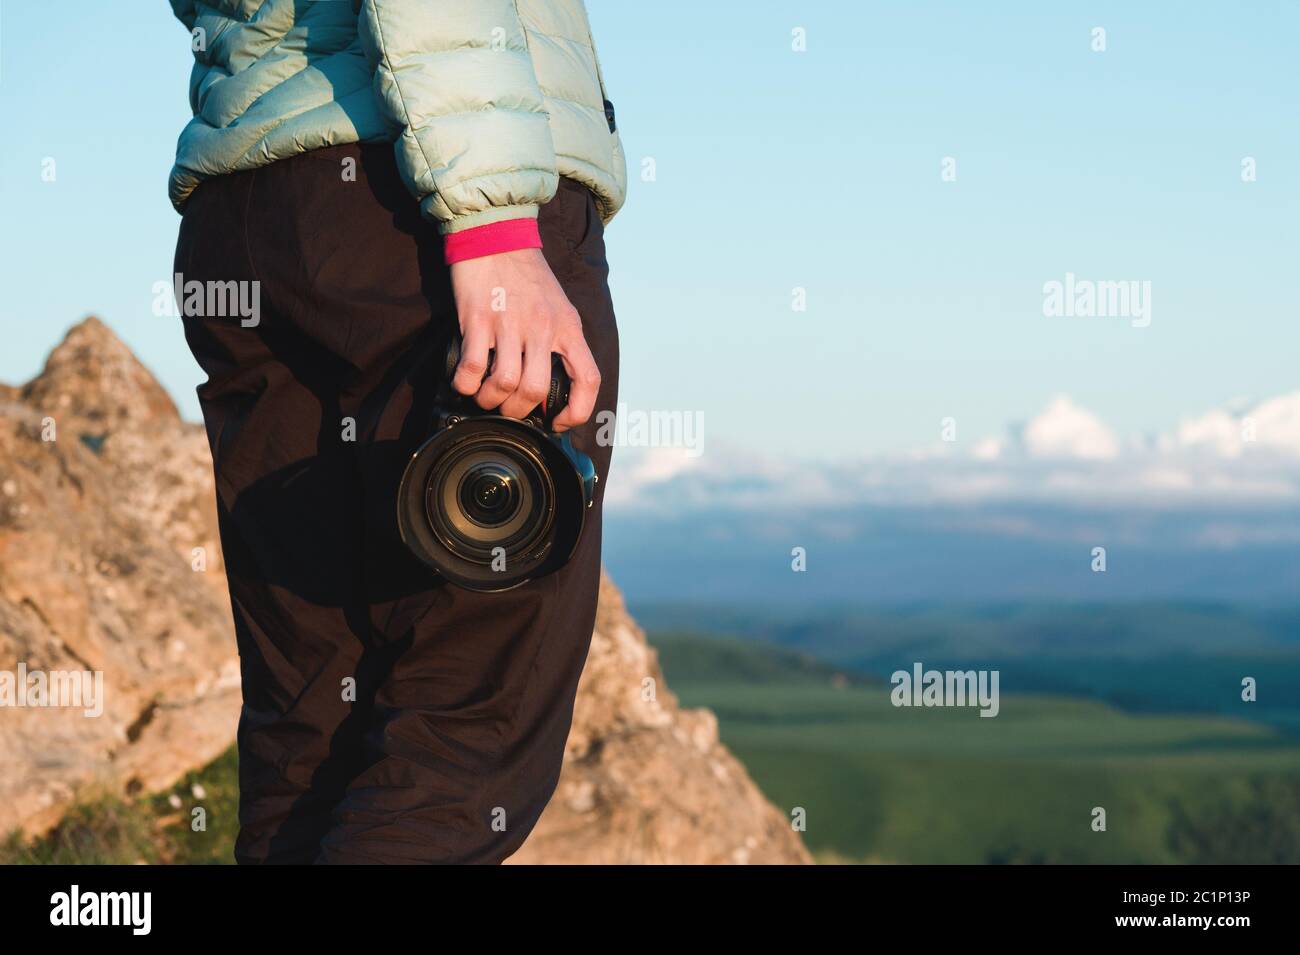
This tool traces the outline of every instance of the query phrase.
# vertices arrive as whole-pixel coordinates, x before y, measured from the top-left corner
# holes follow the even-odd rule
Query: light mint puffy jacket
[[[448,233],[501,220],[531,216],[554,195],[560,174],[577,180],[592,189],[606,222],[622,205],[626,187],[625,163],[582,0],[169,0],[176,15],[189,28],[196,61],[189,86],[193,118],[180,135],[169,191],[178,210],[201,180],[263,165],[312,149],[352,142],[394,142],[400,171],[425,212]]]

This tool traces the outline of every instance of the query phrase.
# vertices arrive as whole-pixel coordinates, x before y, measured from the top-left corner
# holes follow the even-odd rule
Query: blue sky
[[[956,416],[963,436],[992,434],[1065,392],[1123,434],[1152,431],[1238,397],[1261,399],[1297,388],[1296,223],[1300,218],[1300,133],[1295,56],[1300,6],[1290,2],[1204,3],[673,2],[646,4],[592,0],[588,4],[629,159],[630,197],[607,237],[624,355],[623,397],[633,408],[702,410],[707,440],[794,457],[838,458],[930,443],[944,416]],[[25,381],[70,322],[94,311],[119,332],[195,417],[194,387],[200,380],[175,321],[151,315],[152,286],[168,276],[178,221],[164,187],[177,135],[187,119],[188,38],[163,0],[43,4],[0,0],[0,330],[0,381]],[[1044,317],[1042,285],[1069,272],[1084,278],[1152,282],[1152,325],[1134,329],[1126,319]],[[1241,160],[1256,159],[1258,182],[1241,182]],[[807,311],[791,311],[791,289],[807,289]],[[943,157],[957,159],[957,181],[940,180]],[[807,52],[790,50],[795,26],[807,30]],[[1092,51],[1090,30],[1105,27],[1107,51]],[[43,158],[57,162],[57,181],[41,182]],[[643,157],[654,158],[656,181],[640,180]]]

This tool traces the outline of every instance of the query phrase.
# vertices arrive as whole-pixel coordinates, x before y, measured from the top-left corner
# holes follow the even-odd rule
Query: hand
[[[568,404],[553,423],[557,432],[585,423],[592,414],[602,378],[584,338],[579,314],[569,301],[539,249],[522,249],[457,262],[451,265],[451,278],[462,335],[461,357],[452,384],[460,394],[472,395],[480,406],[517,419],[525,416],[544,400],[551,381],[551,352],[559,354],[572,383]],[[490,348],[495,350],[490,376],[484,381]]]

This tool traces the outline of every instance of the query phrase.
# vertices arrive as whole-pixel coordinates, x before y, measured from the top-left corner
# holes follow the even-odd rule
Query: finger
[[[571,380],[568,404],[553,422],[554,431],[562,431],[585,423],[593,413],[601,384],[600,372],[583,337],[578,333],[558,350]]]
[[[488,356],[492,341],[488,327],[476,324],[470,326],[465,332],[458,363],[453,379],[453,387],[459,393],[465,395],[473,395],[479,391],[488,367]]]
[[[511,397],[500,406],[501,414],[509,417],[523,418],[536,408],[546,397],[551,382],[551,350],[548,336],[537,336],[525,345],[522,371],[519,386]]]
[[[489,410],[497,408],[513,394],[519,385],[521,373],[521,357],[522,347],[517,333],[508,329],[499,329],[496,338],[496,346],[492,366],[488,376],[474,398],[481,408]]]

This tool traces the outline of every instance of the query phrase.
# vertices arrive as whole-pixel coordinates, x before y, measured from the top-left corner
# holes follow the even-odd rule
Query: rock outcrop
[[[91,318],[74,327],[50,356],[42,374],[22,388],[0,387],[0,671],[101,671],[106,689],[103,715],[88,719],[80,709],[0,706],[0,831],[38,832],[51,825],[80,793],[105,790],[128,795],[167,787],[186,772],[215,758],[233,742],[239,706],[238,665],[222,574],[206,440],[201,426],[184,422],[163,388],[101,321]],[[809,857],[786,819],[763,798],[742,767],[720,742],[711,712],[679,709],[639,628],[627,614],[617,589],[606,580],[558,792],[515,862],[806,863]]]
[[[741,765],[719,740],[716,717],[706,709],[681,709],[665,683],[653,649],[626,610],[618,588],[604,578],[591,650],[580,684],[561,778],[557,791],[533,834],[511,861],[520,863],[691,864],[802,863],[812,861],[788,820],[766,801]]]

